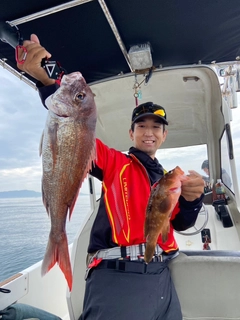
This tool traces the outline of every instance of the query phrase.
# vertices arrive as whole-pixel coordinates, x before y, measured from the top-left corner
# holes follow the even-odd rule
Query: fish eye
[[[172,174],[173,172],[173,170],[171,170],[167,172],[169,173],[167,174]]]
[[[83,92],[79,92],[81,93],[77,93],[75,96],[75,100],[80,100],[81,101],[85,98],[86,94]]]

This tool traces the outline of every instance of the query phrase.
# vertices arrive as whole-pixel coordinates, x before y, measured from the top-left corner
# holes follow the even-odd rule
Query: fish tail
[[[144,261],[147,263],[149,263],[152,259],[154,255],[155,251],[156,244],[153,240],[152,242],[148,242],[146,243],[146,247],[144,257]]]
[[[42,276],[45,275],[57,262],[67,281],[70,292],[72,289],[72,272],[69,254],[67,238],[66,233],[64,233],[62,238],[60,242],[56,242],[52,240],[51,235],[50,235],[45,255],[42,264],[41,272]]]

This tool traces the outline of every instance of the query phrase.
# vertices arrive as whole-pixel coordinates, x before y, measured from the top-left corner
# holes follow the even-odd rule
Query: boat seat
[[[17,301],[27,294],[28,290],[28,274],[19,273],[1,282],[0,283],[0,288],[7,290],[9,290],[9,293],[6,293],[0,292],[0,310],[4,309],[13,303]]]
[[[184,320],[215,320],[219,319],[224,320],[233,320],[240,319],[240,270],[240,252],[208,251],[190,252],[180,252],[178,257],[172,260],[169,265],[171,271],[172,279],[175,285],[180,301]]]

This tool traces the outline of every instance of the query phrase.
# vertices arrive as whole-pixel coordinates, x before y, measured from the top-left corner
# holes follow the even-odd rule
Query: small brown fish
[[[57,263],[64,274],[71,292],[72,286],[72,272],[68,248],[68,244],[65,226],[68,212],[70,218],[81,187],[82,183],[92,166],[92,162],[95,158],[95,129],[97,116],[94,95],[80,72],[76,72],[63,76],[60,87],[57,91],[45,101],[49,111],[40,147],[40,154],[42,154],[42,165],[43,169],[42,182],[42,198],[47,212],[50,216],[51,220],[51,228],[48,243],[42,265],[42,276],[46,273]]]
[[[182,170],[178,166],[172,170],[167,173],[157,182],[156,182],[152,188],[147,207],[146,212],[146,217],[145,221],[144,232],[146,240],[146,248],[144,258],[145,262],[150,262],[153,257],[158,238],[161,234],[163,243],[167,241],[170,226],[170,222],[171,214],[176,204],[181,193],[181,181],[186,180],[187,178]]]

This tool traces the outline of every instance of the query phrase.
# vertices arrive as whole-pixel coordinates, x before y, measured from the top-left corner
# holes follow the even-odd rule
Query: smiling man
[[[168,123],[165,108],[151,102],[146,102],[133,109],[129,133],[133,144],[127,155],[107,146],[100,140],[96,139],[97,159],[91,171],[92,175],[102,181],[102,194],[98,210],[90,235],[88,252],[85,295],[81,320],[120,320],[124,319],[141,320],[182,320],[181,307],[168,268],[168,261],[175,257],[179,249],[172,230],[184,230],[192,226],[195,222],[202,205],[204,182],[201,175],[193,171],[189,171],[188,179],[182,182],[181,194],[171,216],[169,232],[167,241],[163,243],[162,238],[159,236],[152,260],[147,264],[143,260],[145,249],[144,225],[146,214],[146,209],[151,190],[151,186],[164,176],[165,172],[162,166],[155,157],[156,152],[165,141],[167,134],[165,127]],[[49,78],[41,65],[41,59],[52,56],[41,45],[36,35],[32,35],[30,40],[23,42],[27,52],[26,60],[18,67],[40,81],[38,84],[40,96],[44,105],[46,98],[59,88],[59,84]]]

